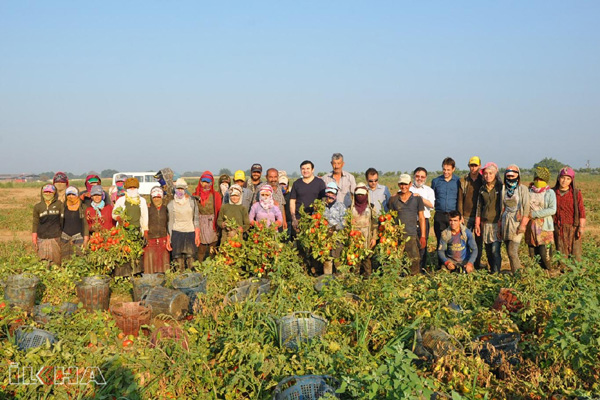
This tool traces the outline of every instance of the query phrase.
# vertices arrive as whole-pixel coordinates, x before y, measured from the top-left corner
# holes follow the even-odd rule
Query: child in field
[[[581,191],[575,188],[574,180],[575,176],[575,171],[569,167],[564,167],[559,173],[554,189],[556,196],[557,211],[554,217],[554,222],[555,226],[554,235],[557,250],[564,255],[575,258],[577,261],[581,261],[582,253],[582,238],[586,224],[586,218]]]

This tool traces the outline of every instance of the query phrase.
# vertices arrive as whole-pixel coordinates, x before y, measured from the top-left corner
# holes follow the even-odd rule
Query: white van
[[[158,181],[154,178],[155,172],[120,172],[113,175],[112,181],[112,185],[115,186],[116,182],[115,180],[117,176],[124,175],[135,178],[139,181],[140,185],[139,190],[140,195],[149,195],[152,188],[160,185]]]

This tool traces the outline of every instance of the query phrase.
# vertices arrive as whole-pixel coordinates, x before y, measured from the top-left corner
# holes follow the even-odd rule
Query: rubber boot
[[[333,272],[333,262],[331,261],[327,261],[323,263],[323,271],[325,275],[331,275]]]
[[[185,270],[185,259],[183,258],[178,258],[176,259],[177,263],[177,271],[182,272]]]

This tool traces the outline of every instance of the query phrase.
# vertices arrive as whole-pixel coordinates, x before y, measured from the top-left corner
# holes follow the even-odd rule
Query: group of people
[[[165,168],[156,173],[157,185],[151,190],[149,203],[138,191],[139,183],[135,178],[118,175],[108,193],[102,188],[100,176],[90,174],[85,181],[86,189],[81,192],[69,183],[68,177],[62,172],[55,173],[53,183],[42,186],[41,200],[33,209],[32,241],[39,257],[58,264],[87,245],[91,233],[125,223],[139,229],[145,243],[143,267],[145,273],[165,272],[173,260],[179,270],[183,270],[196,260],[202,261],[215,253],[219,244],[244,235],[253,225],[260,223],[287,232],[292,241],[297,233],[301,209],[311,215],[314,201],[321,198],[326,206],[324,216],[333,230],[343,230],[346,213],[351,213],[352,228],[363,233],[365,248],[373,248],[377,243],[378,216],[391,210],[397,213],[396,222],[404,224],[405,250],[411,261],[411,274],[420,274],[427,262],[427,241],[432,213],[437,246],[438,261],[446,270],[470,272],[481,267],[481,252],[485,248],[491,272],[499,272],[501,264],[500,247],[505,242],[512,272],[520,268],[518,248],[524,235],[532,256],[539,256],[543,268],[552,269],[552,250],[554,246],[564,254],[581,259],[581,241],[586,221],[581,192],[574,187],[575,172],[567,166],[561,170],[554,189],[549,187],[550,173],[546,168],[537,168],[534,180],[527,188],[521,182],[520,169],[515,165],[509,165],[501,178],[496,164],[489,162],[482,167],[479,157],[469,159],[469,174],[461,178],[455,176],[455,161],[447,157],[442,163],[442,174],[426,186],[427,170],[421,166],[415,169],[412,176],[403,173],[398,180],[398,191],[393,196],[388,187],[379,183],[379,172],[371,167],[364,174],[366,182],[357,182],[353,175],[344,170],[344,156],[336,152],[331,159],[332,171],[322,177],[314,176],[314,163],[306,159],[300,164],[301,179],[296,179],[290,189],[287,174],[274,168],[267,169],[263,182],[261,164],[252,165],[248,179],[241,169],[232,176],[221,175],[216,186],[213,173],[204,171],[193,193],[184,178],[177,178],[171,169]],[[355,269],[367,276],[372,272],[371,260],[367,258]],[[336,262],[322,265],[324,274],[333,273]],[[336,248],[331,250],[333,259],[339,258],[342,249]]]
[[[455,161],[447,157],[443,162],[443,175],[432,180],[432,188],[435,195],[434,229],[438,243],[438,256],[441,263],[449,270],[458,270],[468,272],[481,268],[481,253],[485,249],[490,272],[501,272],[501,250],[502,242],[506,247],[510,268],[507,272],[514,272],[521,268],[518,249],[522,240],[527,244],[530,256],[538,259],[541,266],[548,270],[556,270],[551,257],[555,249],[565,255],[581,261],[582,251],[581,243],[586,223],[582,194],[574,185],[575,171],[568,166],[560,170],[554,187],[550,187],[551,173],[546,167],[536,167],[533,181],[526,187],[521,181],[521,171],[517,165],[508,165],[501,177],[497,164],[488,161],[482,168],[480,158],[475,156],[468,161],[469,173],[460,179],[454,175]]]

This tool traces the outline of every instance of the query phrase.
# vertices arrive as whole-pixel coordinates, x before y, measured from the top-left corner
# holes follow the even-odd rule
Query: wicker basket
[[[295,376],[287,377],[277,384],[273,394],[273,400],[315,400],[319,399],[326,394],[331,394],[338,398],[335,387],[339,386],[339,381],[332,377],[327,375],[306,375],[304,376]]]
[[[178,327],[166,326],[162,326],[153,332],[151,336],[150,343],[151,348],[159,347],[164,344],[169,343],[178,343],[183,349],[187,350],[189,349],[187,336],[183,330]]]
[[[31,311],[33,309],[35,302],[36,290],[39,283],[39,278],[30,274],[20,274],[7,277],[5,282],[1,283],[4,288],[4,297],[9,304],[20,308],[27,311]]]
[[[110,277],[106,276],[92,276],[90,277],[86,277],[76,284],[76,290],[77,296],[82,303],[85,309],[89,311],[100,310],[108,310],[110,299]]]
[[[142,296],[149,290],[154,287],[163,285],[165,281],[165,275],[162,273],[157,273],[153,274],[143,274],[139,277],[134,277],[132,281],[133,285],[133,301],[141,301]]]
[[[523,305],[521,301],[517,298],[514,290],[509,288],[501,288],[497,297],[492,307],[494,309],[500,311],[505,307],[507,311],[512,312],[516,312],[522,309]]]
[[[464,349],[462,345],[455,337],[440,329],[433,329],[425,332],[422,336],[422,341],[424,346],[428,350],[437,358],[441,357],[453,352],[459,351],[463,351]]]
[[[269,292],[271,288],[270,281],[267,279],[249,279],[238,282],[237,287],[231,290],[225,295],[224,302],[226,304],[237,303],[249,300],[253,300],[257,302],[261,300],[261,296]]]
[[[116,322],[117,326],[121,329],[124,334],[129,335],[138,336],[140,329],[147,335],[149,330],[141,328],[144,325],[149,325],[151,319],[152,313],[151,307],[143,305],[139,302],[124,302],[122,303],[118,303],[113,305],[110,310]]]
[[[199,273],[184,273],[179,276],[173,280],[172,284],[174,288],[182,292],[189,297],[189,304],[188,311],[192,313],[195,304],[197,300],[198,293],[206,294],[206,288],[207,278]]]
[[[307,311],[300,311],[284,317],[278,321],[280,344],[291,349],[298,349],[298,342],[307,342],[314,337],[323,335],[325,333],[327,326],[327,320],[319,316]]]

